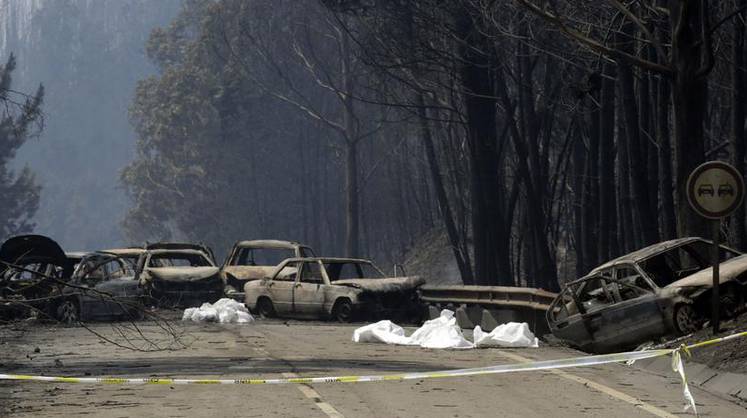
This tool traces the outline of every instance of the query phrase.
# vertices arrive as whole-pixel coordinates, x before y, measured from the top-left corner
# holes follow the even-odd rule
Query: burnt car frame
[[[221,277],[224,283],[224,289],[225,295],[239,301],[244,302],[244,286],[248,281],[262,279],[271,275],[279,264],[285,259],[294,258],[313,257],[314,253],[311,247],[297,242],[278,240],[247,240],[236,242],[221,268]]]
[[[212,251],[204,245],[183,243],[157,243],[147,245],[139,257],[135,271],[136,279],[149,295],[152,304],[163,307],[183,307],[196,306],[206,302],[215,302],[223,296],[223,282],[220,277],[219,268],[215,264]]]
[[[14,316],[25,315],[33,311],[41,312],[48,315],[52,315],[54,310],[54,302],[61,292],[65,282],[73,273],[74,260],[66,255],[62,249],[55,241],[48,237],[40,235],[22,235],[13,237],[5,241],[0,248],[0,279],[0,297],[6,301],[2,306],[1,313],[5,316]]]
[[[248,308],[264,317],[280,316],[285,317],[333,319],[342,322],[350,322],[364,315],[370,317],[385,315],[405,318],[419,315],[420,307],[417,298],[417,288],[426,282],[418,276],[408,277],[387,278],[370,260],[343,258],[324,258],[314,257],[286,259],[276,268],[272,276],[259,280],[247,282],[244,287],[246,304]]]
[[[72,325],[81,321],[98,321],[131,320],[142,319],[145,308],[144,304],[145,294],[135,277],[134,271],[130,263],[116,254],[100,251],[84,255],[64,289],[56,305],[55,316],[58,320],[68,325]]]
[[[693,237],[668,241],[650,246],[610,261],[594,269],[587,275],[568,284],[553,302],[547,312],[547,321],[553,335],[586,351],[603,352],[632,348],[642,343],[666,337],[689,334],[701,327],[710,311],[712,283],[712,271],[708,257],[712,242]],[[747,290],[747,256],[725,246],[720,246],[720,290],[723,317],[733,317],[744,306],[744,297]]]

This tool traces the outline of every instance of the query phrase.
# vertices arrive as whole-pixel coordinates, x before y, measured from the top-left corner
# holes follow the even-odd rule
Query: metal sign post
[[[720,291],[719,287],[720,279],[720,259],[719,255],[721,219],[712,221],[713,227],[712,236],[713,242],[711,254],[712,272],[712,315],[711,320],[713,333],[714,335],[718,333],[720,329]]]
[[[691,174],[687,183],[687,194],[690,205],[697,213],[706,218],[712,220],[712,236],[713,244],[711,254],[711,259],[713,275],[712,290],[712,315],[711,322],[714,335],[719,332],[720,324],[720,294],[719,290],[720,280],[720,234],[721,220],[729,215],[740,206],[743,199],[745,186],[743,176],[732,166],[722,161],[710,161],[699,166]]]

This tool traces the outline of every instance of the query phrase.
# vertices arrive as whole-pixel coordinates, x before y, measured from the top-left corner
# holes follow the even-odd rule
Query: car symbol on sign
[[[714,196],[714,188],[712,184],[703,184],[699,186],[697,191],[699,196],[707,195]],[[720,186],[719,188],[719,194],[720,192]]]
[[[728,195],[733,196],[734,196],[734,189],[732,185],[728,183],[723,183],[725,184],[720,184],[717,191],[718,196]]]

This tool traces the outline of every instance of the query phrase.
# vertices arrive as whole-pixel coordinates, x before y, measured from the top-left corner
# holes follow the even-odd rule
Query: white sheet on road
[[[521,348],[528,347],[535,348],[539,347],[538,340],[531,331],[527,323],[522,323],[510,322],[498,326],[489,333],[484,332],[478,324],[473,331],[473,336],[475,347],[498,347]]]
[[[370,343],[376,343],[383,342],[388,344],[407,345],[414,345],[409,338],[405,336],[405,332],[403,328],[394,323],[389,320],[383,320],[376,323],[370,324],[359,328],[354,331],[353,338],[353,342]]]
[[[426,322],[409,337],[405,335],[404,329],[388,320],[384,320],[356,329],[353,334],[353,342],[383,343],[397,345],[413,345],[425,348],[448,349],[465,349],[481,347],[538,347],[538,340],[529,329],[527,323],[509,323],[501,325],[489,333],[484,333],[478,325],[473,332],[475,343],[471,342],[464,338],[461,328],[456,324],[456,319],[452,310],[444,309],[439,317]]]
[[[464,338],[461,329],[456,323],[453,312],[449,310],[442,310],[440,317],[426,322],[408,338],[405,334],[404,329],[388,320],[384,320],[356,329],[353,335],[353,342],[379,342],[398,345],[414,345],[426,348],[473,348],[473,344]]]
[[[427,321],[409,337],[413,344],[411,345],[418,345],[424,348],[430,348],[443,349],[447,348],[462,349],[473,348],[473,344],[464,338],[461,328],[457,325],[453,310],[444,309],[438,318]]]
[[[204,303],[198,308],[189,308],[185,310],[182,319],[184,321],[190,320],[194,322],[211,322],[244,324],[253,322],[254,319],[247,309],[244,304],[229,298],[223,298],[212,304],[208,303]]]

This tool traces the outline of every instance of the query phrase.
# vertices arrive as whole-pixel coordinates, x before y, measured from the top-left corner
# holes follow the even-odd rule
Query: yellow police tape
[[[727,336],[689,345],[682,345],[676,348],[649,350],[541,361],[523,363],[427,372],[375,375],[284,378],[260,379],[253,378],[235,379],[184,379],[162,378],[116,378],[94,377],[70,377],[0,374],[0,380],[33,381],[68,383],[97,384],[147,384],[170,385],[207,384],[246,384],[250,385],[263,384],[301,384],[397,381],[487,375],[512,372],[545,370],[598,365],[613,363],[630,362],[672,354],[672,368],[681,375],[684,395],[690,407],[695,408],[695,402],[690,393],[681,356],[682,351],[689,357],[691,349],[708,346],[730,340],[747,336],[747,330]]]

